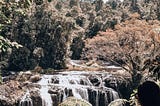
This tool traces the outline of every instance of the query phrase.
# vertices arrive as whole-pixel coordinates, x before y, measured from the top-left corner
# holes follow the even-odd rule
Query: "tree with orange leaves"
[[[109,31],[107,28],[106,32],[99,32],[99,34],[93,38],[91,39],[87,39],[86,41],[86,45],[84,51],[85,51],[87,55],[85,56],[88,58],[95,58],[99,59],[102,58],[115,64],[120,66],[124,69],[128,71],[132,76],[133,84],[134,82],[135,86],[139,83],[142,78],[145,72],[148,76],[149,72],[154,73],[155,71],[159,74],[160,62],[160,22],[155,20],[150,21],[140,20],[138,19],[139,15],[135,14],[133,14],[132,16],[131,14],[131,19],[117,25],[116,25],[114,30],[109,29]]]

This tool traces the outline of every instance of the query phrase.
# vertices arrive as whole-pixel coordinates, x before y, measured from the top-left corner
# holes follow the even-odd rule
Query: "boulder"
[[[31,82],[36,82],[40,80],[41,78],[41,77],[38,73],[37,75],[31,76],[30,79]]]
[[[42,103],[42,99],[40,94],[39,89],[35,88],[36,89],[31,90],[30,93],[31,98],[33,102],[33,106],[43,106]]]
[[[82,99],[78,99],[74,97],[68,97],[65,101],[58,105],[59,106],[92,106],[90,103],[85,100]]]
[[[22,82],[28,81],[32,75],[33,74],[29,71],[25,71],[27,72],[20,72],[17,77],[16,80]]]
[[[90,82],[95,86],[99,86],[101,82],[100,83],[100,78],[98,76],[94,75],[90,75],[89,78]]]

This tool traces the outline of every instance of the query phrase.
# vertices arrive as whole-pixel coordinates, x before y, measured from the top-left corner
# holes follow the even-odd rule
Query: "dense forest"
[[[27,88],[29,90],[33,104],[24,106],[58,106],[62,101],[53,96],[54,92],[53,89],[46,91],[52,94],[52,101],[57,101],[52,103],[43,105],[43,99],[42,103],[34,102],[39,100],[38,93],[32,92],[32,88],[41,88],[34,84],[41,80],[43,75],[53,75],[59,72],[65,72],[76,71],[81,72],[85,71],[91,73],[87,77],[94,86],[101,86],[103,81],[105,87],[110,87],[120,94],[120,98],[124,98],[130,102],[130,105],[135,106],[134,95],[139,84],[148,79],[153,80],[159,83],[160,75],[160,8],[159,10],[160,0],[109,0],[107,1],[99,0],[23,0],[1,0],[0,3],[0,90],[0,106],[23,106],[20,99],[25,93]],[[93,102],[95,100],[85,99],[94,106],[107,106],[113,100],[108,100],[108,103],[97,104]],[[93,76],[91,72],[99,72],[103,76]],[[111,78],[106,78],[107,75],[101,73],[106,72],[113,75]],[[112,80],[116,80],[118,85],[112,85]],[[119,68],[105,68],[108,66],[112,65]],[[57,79],[52,78],[52,83],[57,81]],[[90,94],[94,93],[87,89]],[[73,90],[72,92],[71,96],[74,96]],[[101,95],[101,99],[105,100]],[[86,97],[90,98],[90,95]]]

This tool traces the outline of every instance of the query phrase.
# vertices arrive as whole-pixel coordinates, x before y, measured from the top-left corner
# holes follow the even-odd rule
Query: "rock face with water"
[[[106,85],[105,79],[108,75],[108,79],[110,75],[109,73],[105,73],[91,72],[93,73],[87,72],[77,72],[71,71],[73,72],[62,72],[58,74],[54,75],[46,75],[42,76],[42,78],[38,83],[41,87],[39,91],[42,99],[42,104],[45,104],[45,106],[50,106],[55,105],[53,106],[58,106],[58,104],[62,102],[68,97],[72,97],[72,96],[78,99],[83,99],[87,101],[93,105],[94,106],[106,106],[112,101],[116,99],[120,98],[120,93],[117,91],[115,91],[119,89],[115,89],[110,87],[108,87]],[[119,86],[115,81],[115,83],[117,88]],[[95,86],[95,82],[97,82],[100,84],[96,84]]]
[[[30,92],[27,90],[24,96],[20,99],[19,106],[33,106],[32,99],[30,97]]]
[[[21,73],[13,80],[18,80],[16,81],[11,81],[9,80],[5,82],[0,87],[0,100],[1,106],[57,106],[64,101],[69,97],[73,97],[79,99],[81,99],[87,101],[94,106],[108,106],[109,103],[114,100],[125,96],[123,92],[121,93],[122,88],[127,90],[126,86],[130,88],[129,83],[130,83],[127,78],[128,77],[121,78],[116,75],[107,72],[83,71],[67,71],[65,72],[58,72],[52,75],[40,75],[41,79],[37,82],[32,81],[29,79],[36,76],[34,75],[33,75],[29,72]],[[25,80],[20,80],[21,76],[26,77]]]

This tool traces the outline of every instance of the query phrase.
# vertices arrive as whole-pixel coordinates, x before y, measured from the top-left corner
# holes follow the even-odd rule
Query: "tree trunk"
[[[133,84],[133,89],[137,88],[140,83],[143,76],[140,72],[139,74],[139,71],[133,70],[133,71],[137,73],[133,73],[132,76],[132,84],[133,82],[132,86]]]

